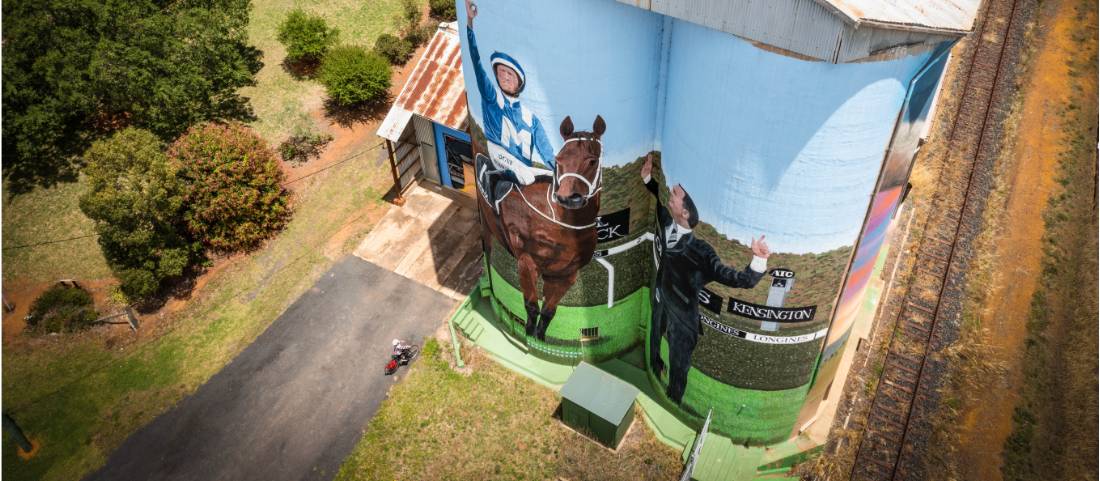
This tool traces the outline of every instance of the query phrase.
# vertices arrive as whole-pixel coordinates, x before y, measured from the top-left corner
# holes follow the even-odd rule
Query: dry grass
[[[678,476],[682,467],[679,453],[657,441],[639,416],[615,453],[563,426],[554,416],[559,400],[554,392],[500,366],[476,350],[463,351],[471,370],[468,376],[457,372],[448,365],[449,353],[433,339],[425,347],[424,355],[413,365],[406,379],[392,389],[389,398],[370,422],[363,437],[336,477],[339,481],[362,480],[496,479],[507,480],[669,480]]]
[[[367,2],[348,0],[322,0],[303,5],[295,0],[271,0],[257,4],[252,10],[248,31],[250,43],[264,52],[264,66],[256,76],[257,85],[242,90],[242,95],[249,98],[258,120],[251,124],[271,145],[276,145],[295,132],[312,132],[317,128],[310,113],[323,107],[324,89],[318,82],[306,79],[297,79],[284,67],[285,49],[276,39],[277,29],[289,11],[300,6],[308,12],[322,16],[333,27],[339,29],[339,43],[357,45],[371,49],[378,35],[396,30],[396,23],[401,11],[401,0],[372,0]]]
[[[39,188],[11,199],[5,196],[3,204],[3,282],[21,282],[30,283],[49,282],[64,278],[88,280],[112,276],[94,236],[93,222],[80,211],[78,205],[79,197],[84,191],[84,182],[61,183],[49,188]],[[47,241],[77,238],[79,239],[30,247],[18,247]]]

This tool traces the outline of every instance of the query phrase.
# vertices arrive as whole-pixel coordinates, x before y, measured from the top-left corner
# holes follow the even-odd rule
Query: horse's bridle
[[[600,155],[597,161],[597,172],[595,178],[591,181],[585,177],[575,172],[558,173],[559,166],[555,162],[555,169],[551,189],[547,191],[557,192],[561,180],[571,177],[576,178],[587,187],[588,193],[583,197],[586,202],[596,195],[602,188],[602,164],[603,150],[602,141],[597,138],[587,137],[575,137],[565,141],[563,147],[571,142],[578,141],[594,141],[600,145]],[[552,202],[560,204],[555,195],[548,195]]]
[[[575,177],[585,184],[589,192],[584,198],[586,202],[596,195],[602,187],[602,166],[603,148],[602,143],[598,138],[584,137],[577,137],[566,140],[565,145],[570,142],[583,140],[594,141],[600,144],[600,152],[596,177],[592,182],[574,171],[558,175],[558,166],[556,162],[551,187],[547,189],[547,206],[550,211],[550,216],[543,212],[529,201],[523,193],[522,189],[515,189],[527,206],[546,220],[562,227],[577,230],[588,229],[596,226],[597,221],[586,225],[576,225],[568,224],[558,219],[552,204],[560,204],[553,193],[557,191],[558,184],[560,179],[570,177]]]

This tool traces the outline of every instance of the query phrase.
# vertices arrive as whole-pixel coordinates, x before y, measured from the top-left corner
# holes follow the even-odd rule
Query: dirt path
[[[992,345],[994,354],[1006,368],[1006,375],[994,389],[986,391],[979,401],[965,410],[960,450],[964,479],[985,480],[1001,480],[1002,446],[1013,428],[1012,413],[1019,396],[1022,379],[1021,358],[1027,331],[1026,321],[1038,279],[1043,256],[1042,237],[1044,230],[1043,211],[1056,184],[1054,178],[1062,143],[1060,110],[1068,98],[1070,80],[1066,62],[1076,51],[1070,35],[1075,22],[1073,6],[1063,0],[1045,4],[1037,31],[1046,32],[1033,60],[1024,88],[1012,165],[1009,171],[1007,200],[992,258],[995,273],[989,294],[979,311],[982,324],[990,334],[985,341]]]

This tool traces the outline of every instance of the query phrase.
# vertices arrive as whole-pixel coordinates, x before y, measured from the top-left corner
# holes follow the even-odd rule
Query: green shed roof
[[[585,362],[581,362],[577,367],[559,392],[562,397],[584,408],[599,417],[617,425],[621,422],[633,403],[639,392],[637,388],[618,378]]]

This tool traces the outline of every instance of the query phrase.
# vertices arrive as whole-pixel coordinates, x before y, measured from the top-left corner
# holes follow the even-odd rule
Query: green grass
[[[429,340],[420,359],[413,364],[407,377],[391,389],[390,395],[370,422],[359,444],[345,461],[336,478],[340,481],[393,479],[398,480],[472,479],[487,480],[539,480],[558,479],[581,480],[665,480],[677,478],[681,469],[680,453],[657,441],[639,415],[616,453],[565,428],[553,415],[560,402],[554,392],[500,366],[475,350],[466,354],[472,372],[466,376],[451,369],[447,362],[449,354],[434,340]]]
[[[324,99],[324,89],[317,81],[296,79],[281,65],[287,51],[276,39],[278,25],[285,19],[287,13],[302,3],[289,0],[274,0],[254,4],[248,31],[250,43],[264,52],[264,66],[256,77],[257,85],[242,90],[242,95],[249,98],[257,118],[251,125],[269,142],[276,144],[295,132],[316,130],[308,112],[320,108]],[[370,49],[379,35],[394,31],[401,9],[401,0],[373,0],[369,1],[328,0],[314,2],[302,8],[308,12],[319,15],[340,31],[339,43],[363,46]]]
[[[225,270],[213,275],[208,285],[180,312],[157,322],[160,335],[109,349],[100,336],[64,336],[53,340],[3,349],[3,406],[32,438],[43,444],[40,454],[28,462],[18,460],[10,442],[3,445],[3,475],[9,479],[75,480],[104,463],[107,457],[128,435],[205,382],[264,330],[296,297],[306,290],[334,261],[349,243],[342,243],[327,258],[322,247],[352,217],[364,210],[381,212],[385,208],[380,199],[389,172],[374,165],[372,154],[347,163],[308,180],[296,201],[296,214],[286,230],[253,255],[233,262]]]
[[[84,190],[84,181],[73,183],[64,183],[48,188],[38,188],[29,193],[10,198],[4,197],[2,240],[4,248],[2,256],[3,266],[3,280],[36,283],[53,281],[64,278],[71,278],[87,280],[112,276],[94,236],[69,241],[22,248],[13,247],[94,234],[93,222],[79,210],[78,201]]]

